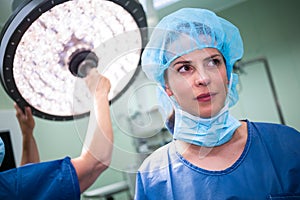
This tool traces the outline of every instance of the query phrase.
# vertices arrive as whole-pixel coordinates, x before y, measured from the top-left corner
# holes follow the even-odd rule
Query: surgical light
[[[141,5],[134,0],[35,0],[31,0],[18,7],[8,21],[1,34],[0,60],[1,82],[9,96],[21,106],[31,106],[33,114],[39,117],[52,120],[68,120],[88,115],[89,107],[86,103],[90,96],[82,78],[86,73],[86,67],[97,67],[98,71],[110,79],[112,88],[109,97],[111,102],[119,97],[132,81],[138,70],[141,52],[147,38],[146,27],[146,17]]]

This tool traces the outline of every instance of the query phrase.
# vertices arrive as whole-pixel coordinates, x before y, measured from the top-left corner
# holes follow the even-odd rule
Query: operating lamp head
[[[121,1],[117,0],[55,0],[49,1],[40,0],[24,1],[14,12],[1,32],[0,63],[1,83],[9,96],[22,107],[30,106],[35,116],[52,120],[68,120],[89,115],[89,107],[86,102],[90,94],[81,77],[85,77],[90,68],[95,68],[111,81],[111,90],[108,98],[112,102],[122,95],[122,94],[131,83],[139,68],[141,52],[147,41],[147,32],[142,30],[147,27],[146,17],[142,7],[136,0]]]

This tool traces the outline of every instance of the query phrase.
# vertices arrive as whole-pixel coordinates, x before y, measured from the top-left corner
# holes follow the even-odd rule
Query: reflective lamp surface
[[[73,55],[83,51],[90,51],[96,54],[98,58],[98,71],[111,80],[111,90],[109,97],[111,101],[115,100],[128,86],[135,74],[139,65],[141,52],[146,39],[145,33],[140,29],[146,27],[146,18],[141,6],[135,1],[121,1],[91,0],[53,1],[33,0],[18,10],[9,21],[1,35],[1,49],[0,53],[1,63],[1,81],[7,93],[21,106],[28,105],[32,107],[33,114],[40,117],[53,120],[66,120],[87,115],[89,111],[88,102],[90,95],[83,78],[76,77],[69,71],[69,64]]]

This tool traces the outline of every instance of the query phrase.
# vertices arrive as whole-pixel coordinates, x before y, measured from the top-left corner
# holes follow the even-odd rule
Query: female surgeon
[[[142,55],[142,67],[148,78],[157,82],[161,90],[158,94],[158,100],[162,107],[163,114],[166,118],[166,126],[173,135],[173,141],[157,150],[144,161],[137,174],[136,190],[135,199],[215,199],[270,199],[291,197],[300,199],[300,133],[292,128],[277,124],[251,122],[247,120],[239,121],[229,114],[229,107],[233,106],[238,99],[236,88],[237,82],[237,75],[232,72],[234,63],[243,56],[243,43],[238,29],[231,23],[212,12],[204,9],[184,8],[169,15],[162,19],[153,31],[149,42]]]
[[[102,172],[109,166],[111,159],[113,140],[113,135],[109,110],[108,94],[110,90],[110,83],[108,79],[98,73],[96,69],[92,69],[88,74],[85,81],[92,95],[94,108],[91,112],[96,116],[94,119],[97,124],[92,132],[87,132],[86,138],[89,142],[83,143],[83,151],[79,157],[70,159],[69,156],[63,159],[39,163],[39,156],[36,144],[32,134],[34,126],[34,121],[29,107],[25,108],[25,113],[16,105],[17,114],[23,136],[23,147],[21,167],[13,169],[0,173],[0,200],[11,199],[31,199],[35,200],[48,199],[80,199],[80,194],[93,184]],[[4,154],[2,148],[3,144],[0,140],[0,155]]]

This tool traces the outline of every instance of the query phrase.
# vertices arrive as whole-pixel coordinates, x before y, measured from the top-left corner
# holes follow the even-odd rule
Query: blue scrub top
[[[76,172],[73,166],[69,157],[66,157],[65,159],[52,161],[35,164],[30,164],[17,168],[6,171],[0,173],[0,200],[29,200],[75,200],[80,199],[80,191],[79,184]]]
[[[247,121],[248,127],[248,137],[244,151],[238,160],[230,167],[224,170],[218,171],[211,171],[200,168],[192,164],[181,156],[176,150],[174,142],[170,143],[156,151],[146,159],[140,168],[137,177],[135,199],[147,199],[151,200],[160,199],[170,199],[174,200],[189,199],[189,200],[202,199],[206,200],[211,199],[215,200],[234,199],[252,200],[267,199],[300,199],[300,133],[289,127],[281,125],[262,123],[254,123]]]

